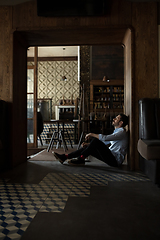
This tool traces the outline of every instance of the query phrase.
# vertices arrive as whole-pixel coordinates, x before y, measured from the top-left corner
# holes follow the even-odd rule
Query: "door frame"
[[[20,72],[19,69],[18,63],[20,60],[22,65],[26,64],[26,59],[22,60],[21,55],[27,51],[27,47],[34,46],[60,46],[67,45],[71,46],[75,45],[79,46],[84,45],[108,45],[119,44],[124,45],[126,53],[124,56],[124,62],[130,61],[129,65],[125,64],[124,68],[125,82],[125,86],[131,86],[126,90],[128,91],[127,98],[130,101],[125,101],[125,112],[129,117],[130,121],[129,128],[130,136],[134,136],[134,127],[135,121],[133,111],[134,94],[133,87],[134,78],[133,73],[134,72],[133,57],[134,47],[133,29],[127,26],[101,27],[95,27],[91,28],[85,27],[64,28],[34,29],[20,29],[14,32],[13,38],[17,41],[17,37],[20,33],[21,37],[27,45],[23,44],[24,48],[18,54],[18,61],[15,65],[13,76],[13,84],[15,80],[15,72],[17,76],[16,82],[20,82],[26,83],[26,70],[24,67]],[[133,139],[130,138],[130,151],[128,155],[128,161],[130,169],[134,170],[134,164],[135,160],[134,158],[135,154],[134,143],[133,144],[135,138]],[[16,159],[13,155],[12,162],[14,166],[21,161],[24,162],[24,158],[26,161],[26,151],[27,147],[25,143],[22,148],[23,158]],[[17,54],[15,46],[13,44],[13,54]],[[130,37],[130,41],[127,41],[126,35]],[[25,118],[24,127],[26,127],[27,122]],[[23,100],[26,95],[25,96],[21,96]],[[15,134],[13,133],[13,139]],[[15,151],[18,149],[15,147]]]
[[[27,63],[27,69],[33,69],[34,71],[34,94],[33,92],[34,96],[34,102],[33,119],[33,132],[34,138],[33,143],[27,143],[27,148],[36,148],[37,146],[37,69],[38,65],[37,67],[38,59],[37,61],[38,55],[38,47],[34,47],[34,65],[29,67]]]

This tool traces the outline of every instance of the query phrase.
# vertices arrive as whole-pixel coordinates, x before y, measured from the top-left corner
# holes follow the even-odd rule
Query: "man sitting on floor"
[[[117,167],[121,165],[124,161],[128,146],[128,135],[125,129],[124,128],[128,123],[128,118],[125,114],[121,113],[113,119],[112,124],[113,125],[115,129],[113,133],[109,135],[98,134],[90,133],[86,135],[85,140],[87,140],[92,137],[94,137],[93,138],[90,143],[82,143],[82,147],[78,150],[68,154],[59,154],[55,152],[54,151],[54,155],[62,164],[68,159],[72,159],[67,163],[72,164],[85,164],[85,158],[86,158],[90,155],[100,160],[113,167]],[[107,144],[111,144],[109,148],[108,148]],[[78,159],[73,159],[73,158],[77,158]]]

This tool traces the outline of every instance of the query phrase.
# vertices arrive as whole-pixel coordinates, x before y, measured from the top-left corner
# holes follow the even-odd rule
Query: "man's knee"
[[[97,141],[101,141],[99,139],[94,137],[92,141],[99,142]]]

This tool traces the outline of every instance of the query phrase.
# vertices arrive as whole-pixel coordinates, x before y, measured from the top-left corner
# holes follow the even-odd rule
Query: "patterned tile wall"
[[[42,62],[38,62],[38,98],[52,98],[52,118],[56,117],[55,116],[55,105],[59,104],[59,99],[63,99],[63,95],[65,100],[66,99],[71,99],[71,98],[75,99],[80,96],[79,95],[79,91],[78,72],[78,61],[40,61]],[[67,78],[67,81],[62,81],[61,79],[64,74]]]

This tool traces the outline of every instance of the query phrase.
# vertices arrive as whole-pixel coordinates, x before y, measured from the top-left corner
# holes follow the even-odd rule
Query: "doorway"
[[[133,53],[133,45],[132,30],[125,27],[120,29],[114,28],[93,28],[81,28],[69,29],[60,29],[48,30],[44,29],[38,30],[18,32],[14,32],[14,38],[16,44],[13,49],[14,53],[13,56],[18,55],[14,59],[14,68],[15,76],[13,73],[14,79],[13,83],[17,83],[22,86],[24,91],[24,86],[23,86],[26,81],[26,75],[25,77],[26,68],[21,68],[21,71],[18,72],[19,68],[19,65],[26,65],[26,58],[24,58],[22,63],[22,54],[24,55],[28,46],[49,46],[53,45],[57,46],[70,45],[93,45],[120,44],[124,44],[125,48],[125,52],[124,56],[125,60],[125,69],[124,67],[125,83],[127,90],[125,94],[125,113],[129,116],[130,122],[129,126],[130,134],[130,145],[129,162],[134,166],[134,154],[133,131],[134,127],[133,110],[132,100],[134,99],[132,88],[133,90],[133,73],[132,75],[133,67]],[[17,147],[14,143],[12,146],[13,157],[12,158],[13,165],[16,165],[20,162],[24,162],[26,159],[26,144],[21,145],[21,152],[23,153],[20,158],[17,159],[15,156],[15,151],[17,151]],[[25,39],[26,47],[22,46],[18,41],[19,34]],[[13,133],[13,138],[17,136],[22,135],[19,129],[17,133]],[[23,116],[23,124],[25,128],[27,125],[26,117]],[[14,112],[14,120],[13,122],[17,120],[17,117]],[[16,106],[18,100],[16,99],[13,106]],[[24,108],[19,105],[19,109],[20,111]],[[23,99],[26,97],[21,95],[22,96],[17,97]],[[38,36],[42,36],[43,34],[43,38]],[[61,37],[65,35],[65,38]],[[16,92],[12,93],[16,95]],[[19,51],[16,50],[19,49]],[[26,93],[26,87],[25,90]]]
[[[58,120],[60,115],[62,115],[61,111],[65,111],[68,116],[74,113],[75,100],[79,97],[79,88],[80,90],[79,81],[79,46],[45,46],[43,47],[39,46],[37,47],[29,47],[27,50],[27,87],[28,85],[27,92],[28,97],[27,100],[27,115],[28,119],[27,142],[28,148],[46,148],[48,145],[50,135],[50,131],[52,131],[56,124],[53,124],[52,120]],[[35,121],[36,117],[35,115],[39,116],[40,114],[43,121],[43,125],[44,131],[39,133],[39,137],[35,138],[37,126],[39,119],[37,116],[37,122]],[[64,100],[65,104],[65,109],[58,110],[60,104],[61,105]],[[35,48],[37,48],[37,58],[35,64]],[[37,74],[37,79],[34,79],[34,69]],[[35,95],[33,89],[35,84]],[[33,107],[33,106],[35,106],[35,112]],[[31,116],[28,115],[32,112]],[[33,97],[36,96],[37,94],[37,98]],[[32,104],[29,105],[30,101]],[[69,106],[67,107],[67,102]]]

